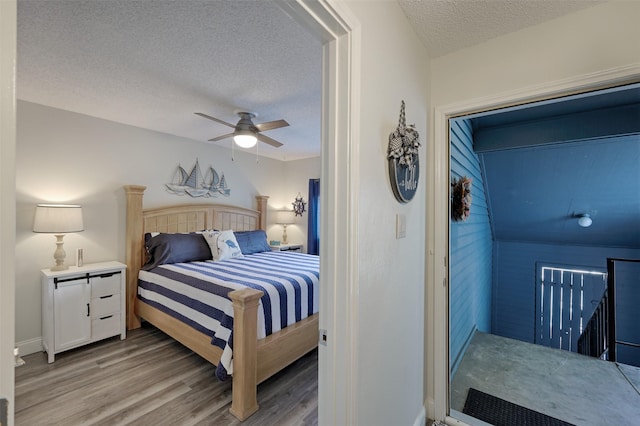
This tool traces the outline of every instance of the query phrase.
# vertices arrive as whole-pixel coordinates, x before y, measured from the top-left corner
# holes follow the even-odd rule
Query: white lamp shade
[[[275,212],[275,220],[277,224],[285,225],[292,224],[295,222],[294,217],[294,212],[291,210],[281,210]]]
[[[234,133],[234,140],[237,145],[243,148],[250,148],[254,146],[257,142],[257,138],[253,132],[246,130],[239,130]]]
[[[84,230],[83,222],[82,209],[80,205],[67,205],[39,204],[36,209],[33,232],[40,233],[45,233],[62,234],[66,233],[79,232]]]

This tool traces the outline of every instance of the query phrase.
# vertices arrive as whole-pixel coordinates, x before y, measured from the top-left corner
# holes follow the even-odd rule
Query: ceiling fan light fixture
[[[592,224],[592,219],[591,219],[589,214],[583,214],[579,217],[578,222],[579,226],[583,227],[584,228],[590,227]]]
[[[256,145],[257,141],[257,138],[255,134],[249,130],[239,130],[234,133],[233,139],[235,143],[242,148],[250,148]]]
[[[250,148],[255,146],[258,141],[262,142],[277,148],[284,144],[261,133],[263,132],[289,126],[289,123],[283,119],[255,124],[251,120],[258,115],[250,112],[236,111],[236,114],[240,116],[240,121],[235,125],[203,113],[197,112],[195,114],[223,125],[233,128],[233,132],[209,139],[210,142],[215,142],[233,137],[235,143],[242,148]]]

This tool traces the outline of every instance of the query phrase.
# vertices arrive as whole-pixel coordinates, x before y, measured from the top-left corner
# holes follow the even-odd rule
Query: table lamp
[[[294,214],[293,210],[281,210],[276,212],[276,223],[282,225],[283,227],[282,244],[288,244],[286,229],[288,225],[294,223]]]
[[[80,205],[39,204],[36,209],[33,232],[40,233],[51,233],[55,235],[57,248],[54,253],[54,257],[56,261],[56,265],[50,268],[53,271],[59,271],[69,269],[65,262],[66,254],[63,247],[63,240],[64,234],[79,232],[84,230],[83,223],[82,209]]]

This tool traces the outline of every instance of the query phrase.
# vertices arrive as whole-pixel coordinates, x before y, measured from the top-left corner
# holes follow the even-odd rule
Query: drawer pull
[[[109,295],[103,296],[100,296],[100,299],[104,299],[109,298],[113,296],[113,294]]]
[[[113,315],[109,315],[104,317],[98,318],[101,320],[103,320],[108,319],[113,317]]]
[[[90,315],[90,305],[91,304],[87,303],[87,317],[91,316]]]

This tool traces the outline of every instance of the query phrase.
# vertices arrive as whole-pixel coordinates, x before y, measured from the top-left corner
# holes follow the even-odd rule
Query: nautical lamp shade
[[[276,211],[275,218],[277,224],[286,225],[292,224],[295,222],[294,213],[292,210],[279,210],[281,211]]]
[[[76,232],[84,231],[82,209],[80,205],[67,205],[45,204],[39,204],[36,208],[35,218],[33,228],[33,232],[40,233],[45,233],[62,234]]]

